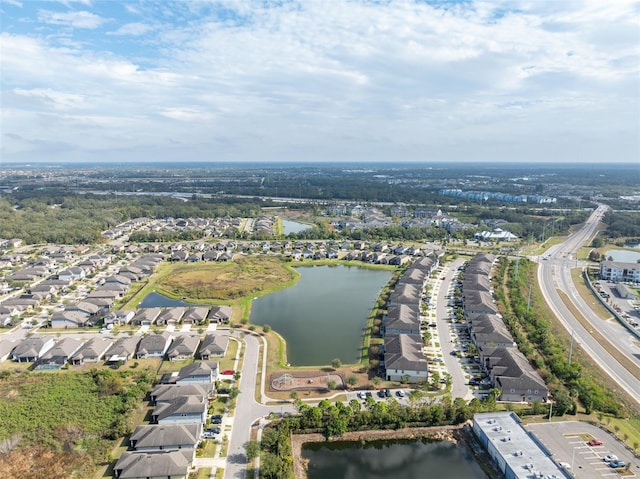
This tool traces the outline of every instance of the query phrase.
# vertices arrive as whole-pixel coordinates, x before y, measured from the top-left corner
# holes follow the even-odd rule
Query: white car
[[[603,461],[609,463],[609,462],[618,460],[618,458],[616,455],[612,454],[608,454],[603,457]]]

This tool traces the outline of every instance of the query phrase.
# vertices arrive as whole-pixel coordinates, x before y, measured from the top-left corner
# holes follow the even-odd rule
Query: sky
[[[640,2],[631,0],[429,1],[399,0],[182,0],[0,0],[1,35],[0,40],[0,162],[108,162],[351,161],[632,162],[640,164]]]

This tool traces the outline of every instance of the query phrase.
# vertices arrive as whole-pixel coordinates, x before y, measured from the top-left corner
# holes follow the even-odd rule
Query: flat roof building
[[[562,469],[551,460],[549,451],[531,434],[523,428],[520,420],[516,414],[512,412],[475,413],[473,420],[473,429],[476,435],[506,479],[532,479],[536,478],[549,479],[558,479],[574,477]]]

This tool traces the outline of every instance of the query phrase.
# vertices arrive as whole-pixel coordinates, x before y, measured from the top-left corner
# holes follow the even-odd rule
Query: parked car
[[[385,397],[385,393],[384,390],[380,390],[377,392],[377,396],[380,398],[384,398]]]
[[[235,371],[233,370],[225,370],[220,373],[223,375],[234,375]]]
[[[586,443],[590,446],[602,446],[603,444],[602,440],[596,439],[595,438],[591,440]]]
[[[211,439],[215,438],[215,434],[212,434],[214,433],[208,431],[204,431],[202,434],[202,437],[205,439]]]
[[[219,427],[210,427],[205,430],[205,433],[208,433],[207,432],[215,435],[220,434],[221,430]]]
[[[624,468],[626,465],[625,461],[624,461],[617,459],[618,460],[613,460],[609,462],[609,466],[612,468]]]
[[[367,391],[365,394],[367,398],[371,398],[372,397],[372,393],[371,391]]]
[[[212,423],[210,424],[221,424],[222,422],[222,417],[217,417],[211,416],[210,422]]]
[[[362,391],[358,393],[358,397],[363,400],[366,399],[366,395],[364,391]]]
[[[608,462],[614,461],[618,460],[618,457],[616,455],[612,454],[608,454],[603,457],[603,461]]]
[[[405,397],[405,392],[402,390],[398,390],[397,392],[396,390],[396,395],[399,397]]]
[[[385,389],[384,391],[385,397],[391,397],[392,394],[391,393],[390,389]]]

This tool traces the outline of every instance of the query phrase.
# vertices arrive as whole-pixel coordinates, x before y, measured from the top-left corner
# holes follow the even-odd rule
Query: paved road
[[[238,397],[234,417],[233,429],[230,439],[227,460],[227,465],[224,476],[225,479],[234,479],[245,478],[247,466],[247,459],[244,447],[250,438],[251,425],[260,418],[266,416],[271,412],[294,412],[292,404],[284,404],[280,406],[266,406],[255,401],[254,394],[258,365],[259,339],[251,334],[244,337],[246,346],[239,387],[241,392]]]
[[[599,207],[579,231],[569,236],[564,243],[552,246],[539,262],[538,279],[545,300],[568,332],[573,332],[575,343],[579,344],[617,384],[640,404],[640,378],[636,377],[613,358],[607,351],[578,321],[562,301],[559,291],[563,291],[583,314],[594,329],[603,330],[613,345],[638,362],[640,351],[631,340],[632,334],[619,324],[607,323],[597,317],[576,291],[571,276],[571,268],[579,265],[574,256],[580,246],[592,238],[599,222],[606,211],[606,207]]]

